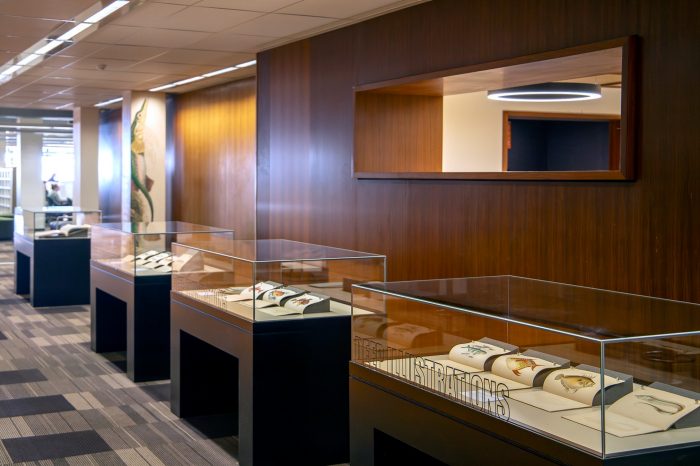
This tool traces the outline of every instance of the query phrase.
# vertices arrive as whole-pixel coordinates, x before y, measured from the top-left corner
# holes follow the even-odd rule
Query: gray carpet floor
[[[223,419],[210,418],[189,422],[179,419],[171,413],[169,406],[169,381],[136,384],[130,381],[121,370],[124,365],[124,354],[99,355],[90,350],[89,306],[36,309],[13,291],[14,254],[11,242],[0,242],[0,464],[67,465],[236,465],[237,444],[235,438],[221,434],[228,428]]]

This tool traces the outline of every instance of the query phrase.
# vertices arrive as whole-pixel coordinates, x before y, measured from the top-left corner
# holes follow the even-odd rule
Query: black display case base
[[[126,351],[127,377],[136,382],[166,379],[170,377],[170,325],[169,296],[171,285],[171,275],[134,276],[104,266],[92,260],[90,269],[91,283],[91,348],[98,353]]]
[[[90,303],[90,238],[64,238],[33,240],[22,235],[14,234],[15,258],[15,293],[28,296],[33,307],[81,305]]]
[[[696,447],[650,452],[624,456],[603,458],[524,429],[474,409],[468,408],[404,382],[369,369],[353,362],[350,367],[350,461],[353,466],[376,466],[400,464],[451,465],[517,465],[628,466],[693,465],[700,464],[700,448]]]
[[[171,304],[171,363],[172,387],[171,408],[176,415],[186,418],[216,414],[228,414],[237,425],[231,429],[238,434],[240,465],[326,465],[346,462],[348,458],[348,363],[350,356],[350,316],[264,322],[249,322],[173,292]]]

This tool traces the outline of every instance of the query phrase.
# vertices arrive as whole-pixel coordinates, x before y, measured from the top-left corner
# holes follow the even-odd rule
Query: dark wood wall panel
[[[258,237],[282,237],[387,254],[391,280],[506,273],[700,302],[700,160],[694,123],[697,117],[700,27],[696,1],[608,0],[434,0],[427,3],[259,54],[259,106]],[[353,152],[353,86],[454,67],[514,57],[633,35],[640,36],[639,120],[637,181],[629,182],[453,181],[449,182],[356,180],[350,175]]]
[[[233,228],[238,239],[251,239],[255,237],[255,162],[256,86],[255,79],[247,79],[177,96],[175,103],[174,127],[175,149],[175,169],[172,182],[172,205],[173,219],[220,227]]]
[[[441,96],[422,96],[369,93],[357,93],[355,103],[354,172],[442,172],[442,132],[443,108]]]
[[[121,151],[122,145],[122,117],[121,108],[116,109],[108,109],[100,111],[98,157],[99,161],[98,165],[99,169],[98,175],[99,207],[102,212],[102,221],[107,222],[121,222],[121,181],[122,155]]]

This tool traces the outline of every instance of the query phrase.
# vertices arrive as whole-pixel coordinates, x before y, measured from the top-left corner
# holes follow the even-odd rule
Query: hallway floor
[[[0,464],[69,465],[200,465],[236,465],[237,439],[225,435],[227,426],[222,420],[210,418],[191,423],[179,419],[170,412],[168,399],[170,387],[168,381],[139,384],[132,383],[122,372],[124,364],[123,354],[98,355],[90,350],[89,306],[34,309],[25,299],[13,293],[14,255],[11,242],[0,242]]]

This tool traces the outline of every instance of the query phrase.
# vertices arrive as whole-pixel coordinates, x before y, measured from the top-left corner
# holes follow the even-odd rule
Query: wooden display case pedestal
[[[92,260],[90,264],[91,340],[91,348],[97,353],[126,351],[127,367],[127,377],[136,382],[165,379],[169,378],[170,323],[169,302],[169,295],[171,287],[171,274],[140,276],[126,273]]]
[[[90,303],[89,267],[90,257],[90,238],[62,238],[34,240],[22,235],[14,234],[15,258],[15,292],[20,295],[29,294],[31,305],[35,307],[81,305]]]
[[[348,362],[350,358],[350,316],[341,316],[252,322],[173,291],[171,303],[171,365],[172,387],[171,410],[182,418],[229,413],[238,421],[231,431],[237,433],[239,444],[239,463],[244,466],[285,464],[324,465],[346,462],[348,458]]]
[[[700,460],[700,447],[695,447],[653,452],[641,452],[633,455],[604,459],[504,421],[483,412],[459,405],[442,397],[352,362],[350,366],[350,461],[353,466],[377,466],[401,464],[440,465],[516,465],[629,466],[696,465]]]

